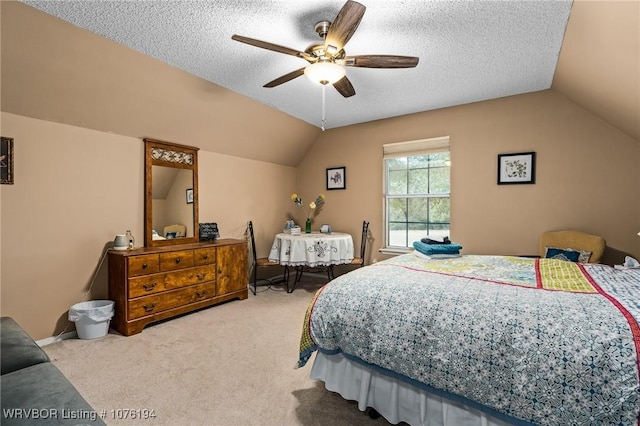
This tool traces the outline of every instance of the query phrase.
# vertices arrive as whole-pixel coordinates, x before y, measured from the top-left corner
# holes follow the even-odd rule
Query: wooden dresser
[[[197,243],[121,251],[109,250],[109,299],[115,301],[115,314],[109,326],[125,336],[140,333],[147,324],[172,317],[233,299],[246,299],[248,295],[247,260],[247,244],[245,240],[224,239],[211,243]]]

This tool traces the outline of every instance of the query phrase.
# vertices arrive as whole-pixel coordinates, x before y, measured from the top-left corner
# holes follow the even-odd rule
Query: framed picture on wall
[[[338,167],[334,168],[326,168],[326,190],[346,189],[346,167]]]
[[[536,152],[525,152],[523,153],[501,154],[498,155],[498,184],[535,184],[535,168]]]
[[[0,184],[14,184],[13,166],[13,138],[4,137],[0,137]]]
[[[194,194],[193,189],[186,189],[186,203],[188,204],[192,204],[194,201]]]

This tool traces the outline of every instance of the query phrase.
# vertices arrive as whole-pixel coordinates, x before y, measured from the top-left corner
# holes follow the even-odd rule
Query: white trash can
[[[114,301],[108,300],[96,300],[94,301],[82,302],[74,305],[69,309],[68,320],[75,322],[77,334],[80,339],[93,339],[105,336],[108,333],[110,321],[114,314]]]

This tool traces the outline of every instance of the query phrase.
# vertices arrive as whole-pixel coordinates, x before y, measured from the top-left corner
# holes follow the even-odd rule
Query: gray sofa
[[[106,425],[100,417],[100,413],[95,411],[50,360],[48,356],[20,326],[11,317],[0,317],[0,398],[2,409],[0,425],[76,425]]]

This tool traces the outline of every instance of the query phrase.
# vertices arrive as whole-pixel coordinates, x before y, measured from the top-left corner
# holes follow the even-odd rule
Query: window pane
[[[431,154],[429,157],[429,166],[432,167],[449,167],[450,165],[450,153],[446,152],[446,153]]]
[[[443,198],[437,197],[439,198],[429,198],[429,221],[433,223],[444,223],[449,224],[450,220],[450,199],[442,197]]]
[[[443,225],[431,224],[430,226],[429,224],[428,234],[430,237],[435,238],[443,239],[445,236],[449,237],[450,235],[450,229],[449,225]]]
[[[449,236],[450,229],[450,225],[448,224],[430,224],[429,227],[429,233],[434,233],[438,234],[439,233],[443,235],[441,236]]]
[[[428,209],[429,207],[427,198],[412,198],[408,200],[408,222],[413,223],[417,222],[426,223],[428,220]],[[427,228],[423,225],[423,229]]]
[[[407,218],[407,198],[395,198],[389,200],[388,216],[388,221],[393,222],[406,222]]]
[[[391,222],[389,225],[389,234],[388,238],[389,242],[388,244],[394,246],[406,246],[407,244],[406,236],[407,232],[406,227],[406,223]]]
[[[412,247],[414,241],[418,241],[423,238],[424,238],[429,234],[426,223],[409,223],[408,228],[408,242],[407,246]]]
[[[450,193],[450,171],[449,167],[439,167],[437,168],[431,168],[429,175],[429,193]]]
[[[407,168],[407,157],[400,157],[396,158],[391,158],[387,160],[387,164],[388,170],[406,170]]]
[[[407,194],[407,175],[406,170],[401,170],[399,171],[389,171],[388,176],[388,195],[403,195]]]
[[[408,172],[408,194],[426,194],[429,188],[429,169],[424,168],[420,169],[410,169]]]
[[[408,168],[425,168],[429,167],[430,156],[428,155],[423,155],[419,156],[416,156],[408,157]]]

